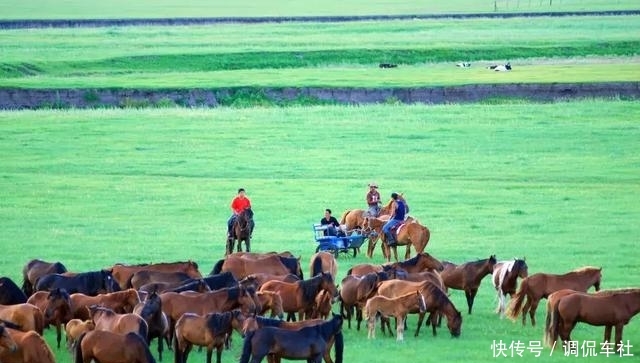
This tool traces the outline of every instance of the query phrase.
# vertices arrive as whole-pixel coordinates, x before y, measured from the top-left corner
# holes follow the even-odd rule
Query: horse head
[[[0,324],[0,346],[3,347],[7,348],[12,353],[17,351],[18,347],[16,343],[8,332],[3,324]]]
[[[462,316],[461,312],[457,310],[455,310],[455,311],[452,315],[452,316],[447,317],[447,326],[451,334],[451,336],[456,338],[460,336],[461,332]]]
[[[140,312],[140,315],[144,320],[149,321],[157,314],[162,313],[162,304],[160,296],[154,291],[148,295]]]
[[[524,258],[522,259],[516,259],[514,265],[512,269],[513,270],[517,272],[517,276],[521,278],[525,278],[528,277],[528,267]]]
[[[105,270],[101,270],[102,286],[102,288],[107,291],[106,292],[110,293],[114,292],[119,291],[121,290],[119,285],[113,277],[111,269],[107,269]]]
[[[51,319],[56,311],[61,308],[66,308],[70,313],[71,309],[70,294],[64,289],[59,288],[55,288],[49,292],[47,299],[47,304],[45,309],[44,316],[47,319]]]

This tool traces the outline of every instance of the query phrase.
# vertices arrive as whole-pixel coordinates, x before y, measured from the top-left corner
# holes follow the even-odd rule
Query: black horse
[[[162,311],[162,303],[159,295],[155,292],[151,292],[144,302],[135,307],[134,312],[141,316],[147,323],[148,327],[147,343],[149,346],[151,342],[155,337],[157,340],[157,348],[159,360],[162,361],[163,345],[163,341],[166,342],[169,348],[168,334],[164,334],[168,329],[168,322]]]
[[[233,275],[230,271],[220,273],[216,274],[212,274],[208,276],[203,277],[203,279],[207,284],[211,290],[217,290],[223,288],[236,286],[238,285],[238,281]]]
[[[259,363],[269,354],[273,354],[278,358],[301,360],[307,360],[307,362],[320,363],[330,340],[335,337],[336,363],[343,363],[343,348],[344,344],[341,330],[343,322],[341,315],[333,314],[332,319],[317,325],[302,328],[298,330],[288,330],[270,326],[266,326],[246,334],[244,341],[240,363]]]
[[[234,252],[234,247],[237,240],[237,252],[242,252],[241,241],[245,241],[246,252],[250,252],[250,241],[255,224],[253,220],[254,213],[250,207],[242,211],[239,215],[235,216],[232,226],[230,235],[227,241],[226,255]]]
[[[60,288],[66,289],[69,294],[80,293],[91,296],[95,296],[101,293],[108,293],[121,290],[118,284],[114,279],[110,270],[95,271],[79,273],[74,276],[66,276],[59,274],[49,274],[39,279],[35,287],[36,291],[45,291]]]
[[[16,285],[14,281],[7,277],[0,277],[0,304],[5,305],[11,305],[15,304],[26,303],[27,297],[23,291]]]

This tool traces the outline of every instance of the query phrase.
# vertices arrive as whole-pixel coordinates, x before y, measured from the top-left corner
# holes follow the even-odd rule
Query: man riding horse
[[[228,227],[227,238],[228,240],[232,238],[232,230],[234,223],[238,216],[245,210],[251,207],[251,201],[246,195],[245,188],[238,188],[238,194],[234,198],[231,203],[232,214],[228,221]],[[255,224],[252,218],[250,227],[251,235]]]
[[[407,210],[406,201],[399,194],[395,192],[391,194],[391,198],[393,199],[393,203],[391,211],[391,217],[388,222],[384,225],[382,229],[386,236],[387,245],[392,246],[396,245],[394,233],[392,233],[392,229],[400,224],[404,221]]]

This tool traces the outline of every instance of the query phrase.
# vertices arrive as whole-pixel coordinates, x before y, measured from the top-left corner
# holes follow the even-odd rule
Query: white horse
[[[520,260],[515,258],[513,260],[505,261],[500,261],[495,264],[492,275],[492,282],[497,293],[498,299],[498,305],[496,311],[500,316],[501,320],[504,316],[506,307],[506,294],[513,295],[516,291],[518,277],[523,278],[527,277],[528,273],[528,268],[524,259]]]

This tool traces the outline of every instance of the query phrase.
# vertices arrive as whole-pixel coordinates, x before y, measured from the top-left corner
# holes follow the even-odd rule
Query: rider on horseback
[[[230,238],[232,233],[232,228],[235,221],[238,215],[248,208],[251,208],[251,203],[250,199],[246,195],[244,188],[239,188],[237,196],[232,200],[231,204],[231,208],[233,213],[228,221],[228,229],[227,238]],[[251,225],[251,231],[253,231],[253,225]]]
[[[369,191],[366,196],[366,201],[368,205],[368,212],[370,216],[374,217],[378,217],[380,210],[380,195],[378,191],[378,186],[375,182],[369,183]]]
[[[383,226],[382,230],[386,237],[387,244],[390,246],[394,246],[396,243],[395,237],[391,231],[391,229],[403,222],[405,218],[406,210],[406,203],[403,198],[399,196],[399,194],[394,192],[390,195],[393,201],[391,212],[391,217],[387,223]]]

